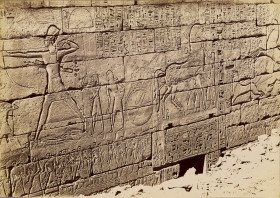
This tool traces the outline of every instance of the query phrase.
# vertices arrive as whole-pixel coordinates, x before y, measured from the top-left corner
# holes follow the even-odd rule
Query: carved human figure
[[[1,170],[0,173],[0,194],[3,196],[7,196],[7,197],[9,196],[9,192],[10,182],[7,176],[6,170]]]
[[[11,172],[12,189],[13,195],[20,196],[22,196],[24,193],[24,181],[23,183],[24,170],[23,166],[20,166],[16,168]]]
[[[64,56],[65,56],[74,52],[78,49],[78,45],[73,42],[68,40],[64,40],[57,42],[57,39],[60,29],[54,25],[50,25],[48,29],[45,38],[45,46],[48,50],[40,51],[28,51],[22,52],[24,51],[19,52],[15,51],[9,52],[9,56],[16,57],[42,58],[44,64],[45,64],[48,77],[47,95],[45,95],[42,110],[35,137],[35,139],[38,139],[41,129],[42,131],[43,126],[46,122],[51,104],[55,101],[64,100],[75,113],[83,120],[83,116],[80,111],[76,103],[69,93],[65,92],[62,92],[66,90],[64,83],[62,81],[60,73],[60,64]]]
[[[85,87],[83,91],[83,96],[84,104],[86,104],[84,109],[85,113],[86,121],[86,128],[90,130],[92,135],[94,133],[98,116],[99,114],[101,117],[102,131],[104,131],[104,123],[102,109],[101,105],[100,92],[100,86],[99,86],[93,88],[93,86],[95,86],[99,84],[99,78],[98,74],[95,74],[94,77],[94,81],[84,82],[83,83]],[[88,123],[90,119],[89,117],[92,117],[92,122],[91,120],[92,127],[88,127],[89,123]]]
[[[114,130],[115,128],[115,123],[117,114],[119,114],[121,118],[121,127],[117,130],[121,130],[122,129],[124,125],[123,106],[123,101],[125,89],[123,85],[119,84],[115,84],[119,81],[117,77],[116,78],[111,70],[108,70],[106,74],[107,76],[107,80],[109,85],[107,85],[107,94],[109,102],[107,112],[109,112],[111,116],[111,130]]]
[[[12,110],[12,105],[10,103],[4,102],[0,102],[0,121],[1,119],[0,126],[0,138],[4,137],[2,136],[7,136],[11,135],[12,131],[12,130],[9,124],[8,120],[9,114]]]

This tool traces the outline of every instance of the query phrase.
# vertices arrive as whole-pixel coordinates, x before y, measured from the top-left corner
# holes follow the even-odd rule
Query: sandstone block
[[[3,23],[5,25],[2,30],[1,38],[22,38],[32,36],[42,36],[46,35],[49,27],[53,25],[57,27],[57,28],[61,30],[62,26],[61,14],[61,10],[57,9],[22,9],[12,7],[14,8],[8,8],[5,13]]]
[[[68,8],[62,9],[63,17],[63,32],[68,33],[94,32],[105,31],[120,31],[122,23],[122,15],[123,11],[122,7],[81,7],[79,8]]]
[[[229,148],[244,144],[248,142],[248,131],[244,130],[244,126],[240,125],[242,126],[233,126],[226,129],[227,143],[227,147]]]
[[[15,166],[19,164],[23,164],[28,162],[30,154],[28,147],[28,139],[26,135],[23,135],[19,136],[15,136],[11,137],[8,139],[0,139],[0,150],[1,158],[0,167],[3,168],[9,168]]]
[[[39,120],[41,110],[43,103],[43,97],[33,97],[35,98],[31,98],[20,100],[13,102],[13,126],[14,134],[17,135],[34,132],[36,131]]]
[[[123,20],[124,26],[124,30],[137,29],[157,28],[161,27],[178,26],[180,22],[180,6],[177,4],[173,5],[164,5],[158,6],[154,5],[132,6],[126,7],[124,11],[124,22]]]
[[[0,169],[0,196],[7,197],[9,196],[9,193],[11,189],[9,188],[11,188],[9,174],[8,176],[8,171],[6,169],[2,169],[1,171]]]
[[[258,122],[246,125],[245,126],[245,131],[249,132],[248,133],[248,139],[249,141],[253,141],[257,139],[259,135],[266,134],[266,123],[264,121],[260,121]]]
[[[46,76],[46,72],[45,70],[38,67],[33,66],[31,67],[25,67],[14,69],[0,69],[0,84],[2,85],[2,89],[0,95],[0,100],[5,101],[27,97],[31,95],[38,94],[44,94],[47,81]]]
[[[259,4],[261,5],[257,5],[257,24],[260,25],[278,24],[279,24],[280,18],[280,13],[279,15],[280,9],[280,5],[276,4]]]
[[[177,50],[180,48],[181,40],[181,34],[180,36],[181,31],[180,27],[173,27],[171,28],[161,28],[155,29],[155,51],[158,52],[166,51]]]
[[[154,30],[132,30],[130,31],[126,31],[124,37],[124,47],[126,50],[125,54],[128,55],[133,55],[149,53],[155,52],[155,46],[154,48],[155,40]]]
[[[241,122],[244,123],[253,123],[258,121],[259,119],[259,105],[258,101],[251,101],[253,102],[246,103],[241,105]]]

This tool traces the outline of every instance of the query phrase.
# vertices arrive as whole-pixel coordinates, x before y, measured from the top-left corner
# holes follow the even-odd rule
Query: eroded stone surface
[[[279,126],[280,114],[280,48],[279,4],[265,0],[229,1],[170,0],[158,1],[136,0],[116,0],[112,1],[78,0],[12,0],[0,6],[1,35],[0,50],[0,196],[88,195],[102,191],[120,184],[132,185],[141,184],[155,185],[178,177],[181,173],[181,161],[199,155],[205,155],[207,169],[218,159],[222,149],[232,148],[254,140],[264,133],[270,134],[271,129]]]

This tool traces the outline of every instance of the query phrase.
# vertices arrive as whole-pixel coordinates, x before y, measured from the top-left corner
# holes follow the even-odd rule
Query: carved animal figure
[[[170,95],[171,103],[180,111],[182,111],[183,106],[182,105],[178,100],[174,94],[175,93],[179,90],[179,84],[183,82],[189,81],[193,81],[193,83],[199,85],[197,86],[201,87],[201,75],[199,72],[201,68],[201,67],[196,68],[194,69],[189,67],[187,63],[189,59],[188,56],[187,57],[179,60],[175,62],[168,65],[164,71],[161,69],[155,71],[155,80],[156,78],[155,86],[157,91],[156,96],[157,94],[156,98],[158,99],[157,104],[157,110],[158,112],[161,104],[162,106],[162,112],[165,118],[166,118],[166,113],[165,104],[166,100]]]

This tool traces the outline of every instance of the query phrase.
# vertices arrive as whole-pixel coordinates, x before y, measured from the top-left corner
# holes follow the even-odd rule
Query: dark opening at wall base
[[[181,177],[185,175],[185,174],[188,170],[189,169],[193,167],[196,169],[196,174],[200,174],[203,173],[205,164],[205,155],[198,155],[179,162],[180,166],[179,178],[180,177]]]

